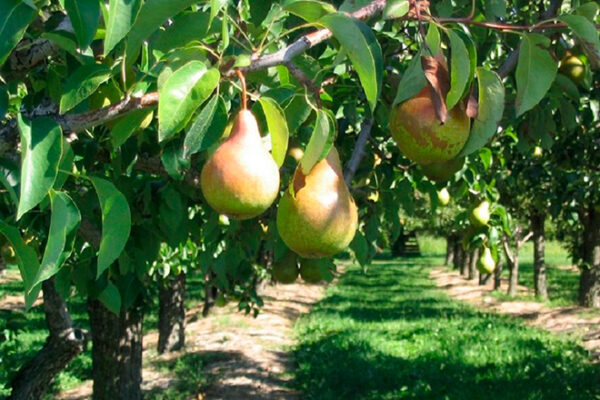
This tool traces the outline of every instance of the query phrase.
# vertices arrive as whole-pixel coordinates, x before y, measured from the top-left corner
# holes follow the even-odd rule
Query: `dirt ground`
[[[600,361],[600,315],[596,314],[591,317],[582,315],[591,310],[581,307],[549,307],[541,303],[532,301],[502,301],[492,296],[493,286],[492,280],[486,285],[479,286],[477,280],[468,280],[460,275],[458,271],[451,270],[445,267],[436,267],[429,276],[436,281],[437,286],[442,288],[454,299],[466,301],[479,307],[525,319],[528,324],[545,329],[552,332],[572,334],[579,338],[582,344],[590,353],[590,357],[595,361]],[[531,294],[531,290],[523,286],[518,286],[519,293]],[[502,281],[501,291],[506,292],[508,281]]]
[[[239,312],[234,304],[221,308],[213,308],[209,317],[202,319],[201,308],[194,308],[187,312],[186,343],[185,350],[162,356],[157,355],[155,350],[158,337],[156,331],[144,336],[144,353],[143,388],[144,392],[159,392],[173,384],[177,377],[167,375],[156,370],[155,365],[159,362],[194,353],[210,354],[212,360],[205,365],[204,372],[212,383],[206,391],[197,393],[189,399],[213,400],[226,399],[280,400],[299,399],[299,395],[288,387],[291,372],[293,365],[286,348],[293,343],[291,330],[295,320],[323,296],[325,286],[299,283],[290,285],[271,285],[263,287],[260,292],[265,303],[257,319]],[[85,384],[62,394],[58,399],[69,400],[90,399],[92,390],[91,381]]]

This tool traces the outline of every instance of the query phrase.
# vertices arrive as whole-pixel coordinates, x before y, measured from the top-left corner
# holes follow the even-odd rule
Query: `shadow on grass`
[[[327,297],[296,325],[298,344],[294,352],[297,365],[295,385],[309,399],[397,399],[403,398],[438,399],[591,399],[600,397],[600,368],[588,362],[588,353],[573,342],[533,328],[505,316],[480,312],[469,306],[451,300],[428,279],[428,269],[423,268],[424,258],[420,260],[400,260],[396,262],[379,262],[365,274],[356,269],[349,269],[336,286],[330,288]]]

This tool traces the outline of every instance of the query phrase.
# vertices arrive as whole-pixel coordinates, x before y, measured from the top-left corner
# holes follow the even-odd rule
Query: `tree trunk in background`
[[[503,259],[499,252],[498,256],[498,260],[496,268],[494,271],[494,290],[500,290],[501,288],[501,284],[503,268]]]
[[[478,277],[477,263],[479,256],[479,249],[476,249],[471,252],[468,273],[468,279],[471,280],[477,279]]]
[[[205,282],[204,289],[205,295],[203,308],[202,313],[203,317],[208,317],[210,310],[215,303],[216,299],[218,295],[218,288],[212,284],[213,275],[210,271],[205,274]]]
[[[593,206],[586,212],[582,212],[580,216],[584,226],[583,249],[583,260],[585,264],[580,277],[579,300],[581,305],[587,307],[600,307],[600,210],[595,209]]]
[[[93,396],[93,400],[138,400],[142,399],[141,388],[142,378],[141,374],[142,360],[142,326],[143,314],[139,308],[133,308],[116,315],[99,302],[94,300],[87,303],[93,342],[92,354]]]
[[[467,250],[463,250],[463,254],[462,261],[461,269],[460,271],[462,276],[464,277],[468,276],[468,272],[470,267],[471,253],[471,252]]]
[[[44,303],[43,304],[47,326],[50,333],[42,349],[28,362],[20,369],[11,382],[12,392],[9,400],[35,400],[43,398],[55,376],[59,373],[78,355],[86,350],[89,338],[88,332],[84,330],[73,328],[72,321],[65,302],[55,288],[54,282],[52,278],[42,283]]]
[[[454,252],[453,269],[460,270],[460,269],[462,265],[462,259],[464,254],[460,241],[457,237],[457,239],[454,244]]]
[[[455,257],[456,241],[456,236],[451,234],[446,237],[446,255],[444,264],[445,266],[449,266],[453,264],[454,262]]]
[[[517,292],[518,281],[519,267],[519,250],[518,246],[514,248],[514,252],[512,256],[512,260],[507,256],[507,261],[509,268],[509,281],[507,293],[510,296],[515,296]]]
[[[184,346],[185,340],[185,304],[186,274],[183,272],[174,277],[169,277],[168,281],[160,284],[159,291],[159,319],[158,323],[159,335],[157,350],[159,354],[175,351],[180,349]]]
[[[545,260],[545,232],[544,230],[545,216],[534,212],[531,216],[531,227],[533,232],[534,252],[534,285],[536,298],[537,297],[542,300],[548,300],[547,282],[547,278]]]

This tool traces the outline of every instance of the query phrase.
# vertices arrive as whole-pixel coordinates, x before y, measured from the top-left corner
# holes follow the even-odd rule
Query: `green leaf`
[[[360,231],[357,231],[351,243],[350,242],[350,247],[360,265],[363,267],[367,266],[369,263],[369,246],[365,237]]]
[[[50,191],[51,211],[51,219],[47,242],[42,260],[41,265],[33,284],[36,285],[53,276],[59,271],[65,260],[69,257],[72,252],[77,231],[81,220],[81,216],[79,210],[72,199],[65,192],[58,192]]]
[[[76,35],[80,48],[85,48],[89,46],[93,40],[99,23],[100,11],[99,0],[65,0],[65,8],[66,10]]]
[[[109,281],[107,285],[103,291],[98,295],[98,300],[110,311],[119,316],[121,310],[121,306],[122,302],[120,293],[117,287],[113,283]]]
[[[600,40],[598,30],[595,25],[586,18],[587,17],[576,15],[562,15],[559,19],[566,23],[578,38],[588,57],[591,65],[600,65]]]
[[[451,84],[450,89],[447,95],[446,100],[448,110],[452,109],[461,99],[466,90],[466,86],[470,80],[471,68],[469,53],[465,44],[458,34],[452,30],[448,30],[447,34],[450,41],[451,55],[451,69],[450,73],[451,77]]]
[[[186,12],[176,18],[171,26],[162,31],[157,32],[157,37],[151,47],[153,50],[157,50],[164,54],[176,48],[182,47],[192,41],[202,39],[208,31],[210,23],[209,17],[206,13],[190,12]]]
[[[40,266],[37,253],[33,246],[30,246],[25,243],[18,229],[5,223],[3,220],[0,220],[0,231],[7,239],[15,251],[17,262],[24,284],[25,290],[26,308],[29,309],[37,297],[40,289],[39,284],[37,287],[33,285],[36,276],[39,270]]]
[[[108,21],[106,24],[106,31],[104,43],[104,56],[108,55],[120,41],[124,39],[133,25],[141,4],[141,0],[110,0],[109,5],[109,13]]]
[[[33,20],[37,12],[35,8],[31,7],[28,3],[20,0],[0,0],[0,67],[4,63],[11,51],[16,46],[23,36],[28,26]]]
[[[56,180],[62,149],[62,131],[60,127],[54,120],[47,117],[37,118],[30,126],[25,123],[19,114],[19,127],[21,135],[21,179],[20,196],[17,216],[18,220],[27,212],[36,206],[44,199]]]
[[[437,55],[441,50],[441,39],[438,27],[433,23],[429,23],[429,24],[426,36],[426,42],[431,51],[433,56]]]
[[[228,4],[228,0],[211,0],[210,2],[211,6],[210,17],[210,24],[218,14],[223,7]]]
[[[266,119],[269,132],[271,136],[272,150],[271,152],[274,159],[278,166],[281,167],[285,159],[289,137],[289,132],[284,112],[279,105],[274,99],[266,97],[261,97],[259,101],[261,105]]]
[[[214,68],[207,70],[205,64],[199,61],[191,61],[179,69],[169,76],[164,84],[159,90],[159,103],[158,107],[159,129],[159,141],[163,141],[183,129],[195,111],[208,97],[214,90],[218,84],[220,76],[218,70]]]
[[[151,110],[137,110],[123,117],[116,123],[111,131],[111,136],[114,149],[119,147],[126,142],[129,137],[140,128],[140,125],[154,112]]]
[[[126,37],[128,62],[132,64],[138,56],[141,44],[150,37],[150,35],[162,26],[166,20],[174,16],[197,2],[196,0],[146,0],[141,7],[133,25]]]
[[[97,278],[117,259],[124,249],[130,234],[131,226],[131,215],[129,206],[126,198],[112,183],[104,179],[94,177],[90,179],[96,190],[99,199],[102,212],[102,236],[98,253],[97,268]]]
[[[484,0],[483,6],[487,19],[493,20],[496,18],[502,18],[506,16],[507,10],[507,0]]]
[[[74,152],[71,146],[67,140],[63,137],[63,145],[61,157],[59,162],[58,171],[57,177],[53,185],[53,189],[57,191],[60,190],[70,175],[69,173],[72,171],[73,163],[75,156]]]
[[[62,114],[72,109],[95,92],[101,84],[107,81],[111,76],[111,71],[107,66],[96,64],[90,64],[79,67],[67,80],[64,87],[60,102],[60,113]]]
[[[590,22],[594,22],[598,14],[600,7],[597,2],[591,1],[581,5],[575,10],[575,14],[583,16],[587,18]]]
[[[372,111],[374,111],[380,91],[383,69],[381,48],[370,28],[362,22],[347,16],[341,13],[334,13],[321,18],[320,23],[332,31],[333,35],[340,43],[347,53],[354,67],[357,72],[368,102]]]
[[[187,133],[184,141],[182,157],[187,160],[192,155],[208,148],[218,141],[223,133],[227,123],[227,114],[224,102],[219,96],[214,96],[203,108],[190,128]]]
[[[493,157],[492,152],[489,148],[484,147],[480,149],[479,153],[479,157],[486,171],[491,167],[493,161]]]
[[[308,118],[312,112],[312,108],[308,104],[304,95],[294,95],[290,102],[287,105],[285,109],[286,120],[288,125],[288,129],[291,134],[295,133],[300,127]]]
[[[521,115],[537,105],[545,95],[552,84],[556,75],[557,69],[557,63],[546,49],[550,46],[550,39],[542,35],[530,33],[522,36],[516,73],[517,93],[515,107],[517,116]]]
[[[385,7],[383,11],[383,19],[393,19],[400,18],[404,16],[408,13],[409,9],[409,0],[388,0]]]
[[[314,129],[303,156],[300,161],[300,165],[304,174],[307,175],[318,162],[327,156],[333,144],[333,134],[334,132],[331,126],[328,115],[325,111],[318,109]]]
[[[393,103],[394,107],[395,106],[414,96],[422,90],[426,86],[427,82],[423,70],[421,60],[421,55],[419,52],[412,60],[404,74],[403,74],[397,89],[397,93]]]
[[[167,143],[164,148],[161,156],[161,160],[164,167],[169,176],[176,180],[183,180],[183,173],[185,166],[183,162],[183,150],[178,140],[176,140]]]
[[[315,22],[326,15],[336,12],[335,7],[322,1],[310,0],[297,0],[286,4],[282,7],[283,10],[295,15],[309,22]]]
[[[464,156],[472,153],[483,147],[496,132],[504,110],[505,90],[500,77],[494,72],[479,67],[476,71],[477,72],[479,93],[479,106],[477,118],[474,120],[468,140],[461,152],[459,156]]]

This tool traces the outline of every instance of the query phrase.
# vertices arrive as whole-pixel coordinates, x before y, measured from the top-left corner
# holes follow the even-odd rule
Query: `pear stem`
[[[246,110],[247,108],[247,91],[245,77],[242,71],[238,69],[236,69],[236,74],[238,75],[240,82],[242,90],[242,109]]]

